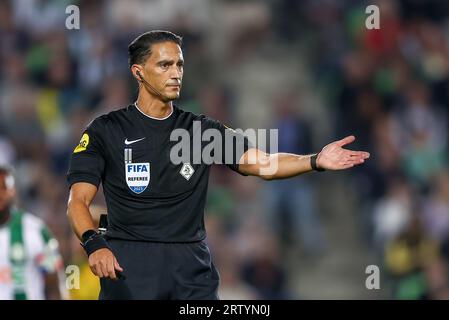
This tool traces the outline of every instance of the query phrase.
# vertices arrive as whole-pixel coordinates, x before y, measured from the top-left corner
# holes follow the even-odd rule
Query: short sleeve
[[[73,151],[70,160],[69,169],[67,175],[67,181],[70,188],[74,183],[81,182],[86,182],[94,185],[98,187],[104,172],[105,162],[104,151],[99,126],[94,120],[86,129],[83,134],[79,143]]]
[[[221,163],[224,164],[234,171],[242,175],[246,176],[246,174],[241,173],[239,170],[239,162],[244,153],[245,153],[250,149],[254,147],[247,137],[241,132],[235,130],[226,126],[220,122],[215,120],[204,116],[203,122],[207,128],[213,128],[217,129],[220,133],[221,139],[221,144],[222,156]]]

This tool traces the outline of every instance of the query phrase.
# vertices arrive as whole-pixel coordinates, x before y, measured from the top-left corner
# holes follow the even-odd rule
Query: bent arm
[[[95,230],[95,228],[92,216],[89,210],[90,205],[97,192],[97,187],[92,184],[83,182],[79,182],[72,185],[70,192],[68,203],[68,207],[67,214],[72,228],[79,239],[81,240],[83,233],[89,230]]]
[[[72,185],[68,204],[68,216],[73,229],[79,239],[82,241],[82,235],[89,230],[95,230],[94,223],[89,208],[90,205],[97,192],[97,187],[89,183],[81,182]],[[104,277],[108,277],[114,280],[117,280],[117,275],[116,270],[120,272],[123,271],[114,255],[107,245],[105,240],[100,237],[95,240],[102,239],[100,242],[95,244],[95,248],[91,248],[91,252],[85,248],[88,255],[89,265],[93,273],[101,278]],[[93,243],[94,239],[90,242]]]

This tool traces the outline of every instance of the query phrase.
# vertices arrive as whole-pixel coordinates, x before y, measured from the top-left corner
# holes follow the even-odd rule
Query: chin
[[[170,93],[172,94],[167,94],[166,96],[168,101],[172,101],[178,99],[180,95],[179,93],[177,94],[176,94]]]

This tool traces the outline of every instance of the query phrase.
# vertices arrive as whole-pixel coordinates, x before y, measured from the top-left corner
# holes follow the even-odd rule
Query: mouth
[[[180,91],[181,86],[179,85],[167,85],[167,88],[169,91],[179,93]]]

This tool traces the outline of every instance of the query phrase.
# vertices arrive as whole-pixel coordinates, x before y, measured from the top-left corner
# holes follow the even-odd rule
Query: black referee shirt
[[[198,140],[198,135],[194,138],[193,130],[201,133],[210,128],[216,128],[222,135],[222,141],[201,141],[201,149],[214,143],[222,143],[222,156],[221,163],[225,163],[226,151],[226,139],[232,139],[233,151],[232,163],[226,162],[227,167],[238,172],[238,160],[250,147],[248,139],[217,121],[203,115],[196,115],[173,106],[173,111],[166,119],[155,119],[144,114],[134,104],[127,107],[96,118],[86,129],[79,144],[75,149],[71,157],[67,178],[70,187],[76,182],[86,182],[98,186],[102,182],[108,213],[108,226],[107,235],[113,238],[133,240],[165,242],[190,242],[202,240],[206,235],[204,223],[204,211],[210,168],[209,164],[194,162],[194,151],[198,160],[198,148],[193,145],[194,139]],[[190,139],[190,157],[178,164],[173,164],[170,158],[170,151],[175,145],[180,146],[179,141],[169,141],[172,131],[180,128],[188,130]]]

